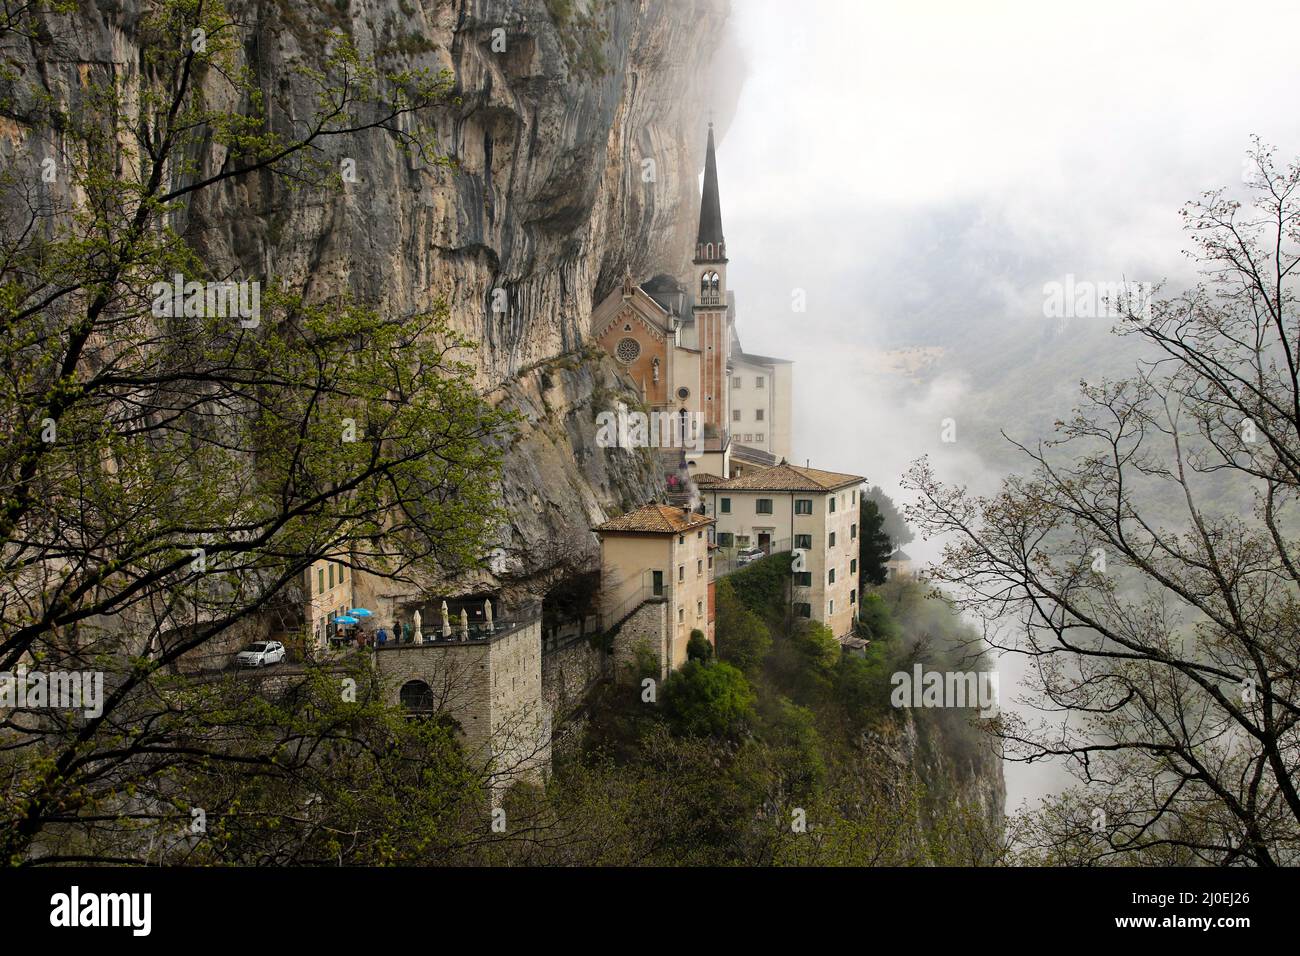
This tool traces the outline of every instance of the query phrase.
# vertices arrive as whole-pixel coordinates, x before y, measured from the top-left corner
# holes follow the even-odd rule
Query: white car
[[[736,556],[736,564],[738,567],[746,565],[766,556],[766,552],[761,547],[751,547],[740,550]]]
[[[283,643],[275,641],[264,641],[251,644],[236,655],[234,663],[238,667],[261,667],[280,662],[284,660],[286,652]]]

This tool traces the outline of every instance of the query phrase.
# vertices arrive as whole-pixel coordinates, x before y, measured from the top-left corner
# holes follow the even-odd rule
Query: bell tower
[[[709,433],[717,436],[721,448],[726,448],[729,425],[727,366],[729,359],[731,337],[729,328],[726,277],[727,256],[722,227],[713,129],[711,121],[709,127],[698,231],[694,260],[694,317],[698,333],[698,346],[701,353],[701,406]]]

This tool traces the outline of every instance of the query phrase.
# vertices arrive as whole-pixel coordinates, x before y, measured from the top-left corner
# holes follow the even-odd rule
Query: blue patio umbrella
[[[335,622],[337,624],[353,625],[358,623],[358,619],[347,615],[336,617]]]
[[[348,610],[348,615],[360,618],[368,617],[372,616],[372,612],[368,609],[364,608],[352,608]]]

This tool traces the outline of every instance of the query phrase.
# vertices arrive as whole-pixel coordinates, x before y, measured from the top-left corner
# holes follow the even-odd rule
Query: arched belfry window
[[[718,272],[711,271],[701,274],[701,304],[714,305],[719,303],[719,290],[720,280]]]
[[[713,243],[706,243],[706,258],[711,259],[713,258]]]

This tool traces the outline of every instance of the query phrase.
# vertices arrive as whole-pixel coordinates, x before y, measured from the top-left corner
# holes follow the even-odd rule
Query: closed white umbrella
[[[464,640],[468,640],[469,634],[469,624],[467,610],[462,608],[460,619],[461,639]]]
[[[490,599],[485,599],[484,604],[486,627],[488,633],[493,633],[494,631],[492,606],[491,605]]]
[[[414,613],[413,617],[414,629],[414,642],[417,644],[423,644],[422,623],[422,619],[418,608]]]
[[[443,600],[441,606],[441,613],[442,619],[441,634],[444,639],[450,639],[452,633],[447,602]]]

